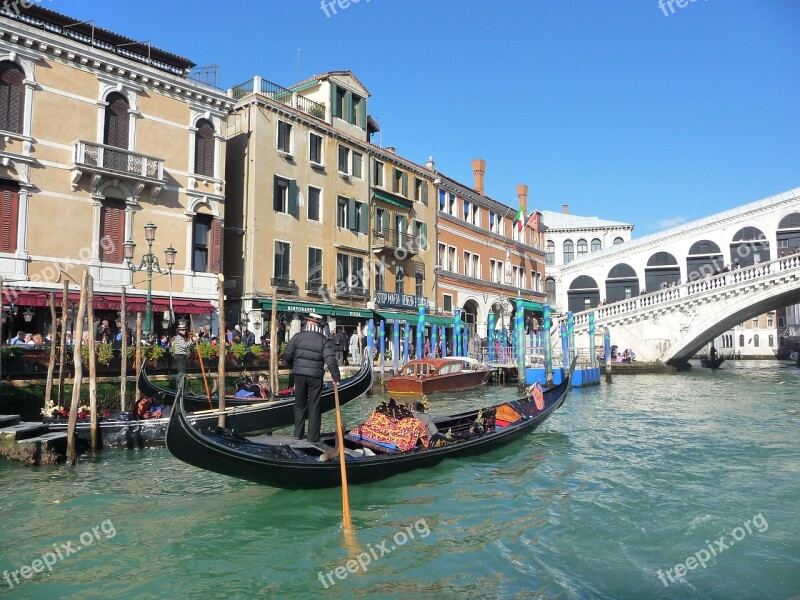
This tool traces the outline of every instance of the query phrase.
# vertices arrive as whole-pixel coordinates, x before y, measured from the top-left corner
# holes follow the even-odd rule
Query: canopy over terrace
[[[50,291],[43,291],[4,289],[2,301],[4,306],[11,306],[12,302],[15,306],[24,307],[43,307],[48,306]],[[207,314],[215,311],[215,307],[209,301],[178,299],[172,299],[172,305],[175,313],[195,314]],[[121,299],[119,295],[95,294],[93,305],[96,310],[119,310]],[[126,311],[131,312],[146,311],[146,297],[127,295],[126,300]],[[152,307],[154,311],[168,311],[170,307],[170,298],[152,297]],[[78,304],[81,295],[77,292],[69,292],[68,297],[69,304]],[[55,294],[55,301],[56,307],[62,307],[62,292],[53,290]]]

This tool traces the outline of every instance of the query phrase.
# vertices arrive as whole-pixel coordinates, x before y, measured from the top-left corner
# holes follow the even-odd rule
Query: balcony
[[[369,297],[368,291],[366,288],[356,287],[350,287],[335,291],[336,295],[342,298],[365,299]]]
[[[73,191],[77,189],[78,183],[84,173],[92,176],[92,191],[96,192],[103,179],[121,179],[132,185],[135,195],[140,195],[146,186],[150,186],[152,198],[156,197],[165,184],[164,175],[164,159],[150,156],[120,148],[82,140],[77,140],[74,144],[73,164],[71,166]]]
[[[279,278],[273,277],[271,280],[271,286],[275,288],[279,291],[287,291],[291,292],[295,290],[296,287],[294,279],[283,278]]]
[[[317,295],[321,296],[326,294],[328,290],[326,285],[319,281],[307,281],[305,285],[305,292],[310,295]]]
[[[416,256],[420,252],[422,245],[420,238],[418,236],[392,229],[373,229],[372,250],[377,254],[388,254],[400,251],[406,252],[406,256]]]
[[[258,93],[274,101],[295,109],[321,120],[326,120],[326,105],[320,104],[272,82],[258,76],[234,87],[230,90],[229,95],[235,100],[239,100],[253,93]]]

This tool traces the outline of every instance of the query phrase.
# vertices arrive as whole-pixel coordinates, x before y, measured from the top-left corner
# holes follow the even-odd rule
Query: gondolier
[[[176,389],[180,391],[185,379],[189,350],[193,347],[195,338],[194,333],[187,337],[187,322],[182,319],[178,321],[177,335],[173,337],[171,344],[172,351],[177,373],[176,382]]]
[[[294,437],[299,440],[303,438],[306,415],[308,418],[308,442],[319,443],[321,422],[320,402],[325,366],[329,368],[335,387],[341,378],[332,342],[324,336],[322,326],[322,316],[314,312],[307,314],[305,329],[291,338],[283,354],[283,360],[292,368],[295,382],[295,393],[294,416],[295,426]]]

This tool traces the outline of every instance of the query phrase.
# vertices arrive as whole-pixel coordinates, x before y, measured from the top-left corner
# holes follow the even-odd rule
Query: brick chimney
[[[520,184],[516,186],[517,195],[518,197],[519,207],[523,212],[523,219],[527,219],[527,206],[528,186],[524,184]]]
[[[485,191],[484,178],[486,166],[486,162],[482,159],[475,159],[472,161],[472,165],[474,176],[474,188],[480,195],[484,195]]]
[[[563,214],[568,214],[569,206],[568,204],[563,204],[562,206],[562,210]]]

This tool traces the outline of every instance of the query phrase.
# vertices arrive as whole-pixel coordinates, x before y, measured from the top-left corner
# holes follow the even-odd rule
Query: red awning
[[[16,306],[27,307],[41,307],[48,306],[50,293],[43,291],[21,291],[10,289],[3,289],[3,305],[9,305],[12,301]],[[172,303],[174,312],[182,314],[207,314],[215,310],[211,302],[198,300],[173,299]],[[120,310],[120,295],[95,294],[93,305],[96,310]],[[139,296],[126,296],[126,310],[129,312],[146,311],[146,298]],[[152,298],[152,307],[154,311],[169,311],[170,303],[168,298]],[[68,296],[69,302],[75,304],[79,303],[80,293],[71,291]],[[55,292],[55,307],[62,307],[62,292]]]

